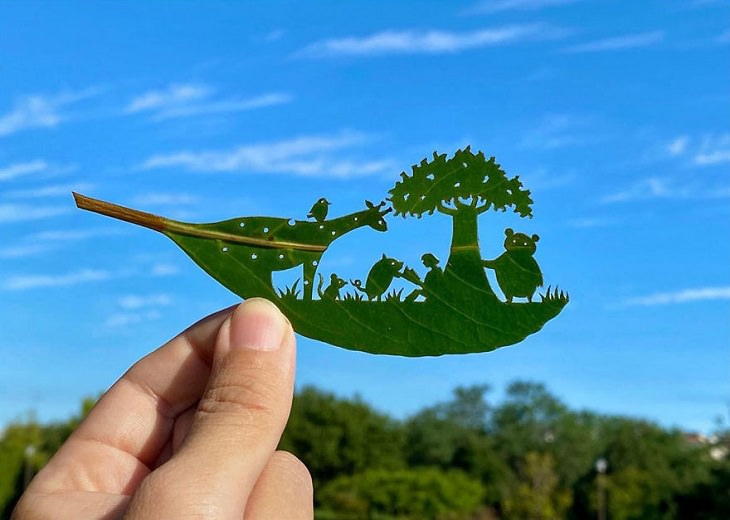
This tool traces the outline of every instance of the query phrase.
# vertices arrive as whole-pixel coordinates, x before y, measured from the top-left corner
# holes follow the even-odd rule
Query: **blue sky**
[[[572,407],[642,417],[691,430],[711,430],[717,416],[727,417],[730,398],[730,135],[728,6],[717,0],[497,0],[478,2],[96,2],[1,2],[0,12],[0,425],[33,411],[42,420],[65,418],[77,410],[81,398],[104,390],[136,360],[197,319],[237,300],[161,235],[74,209],[71,190],[179,219],[201,222],[251,215],[304,217],[316,198],[327,196],[333,216],[361,209],[364,199],[382,200],[403,170],[435,151],[450,153],[467,144],[496,157],[510,175],[519,174],[535,199],[533,220],[488,212],[479,220],[483,257],[499,255],[506,226],[541,236],[536,255],[548,283],[569,290],[572,301],[561,316],[522,344],[486,354],[417,359],[365,355],[300,338],[298,385],[313,384],[344,396],[358,394],[375,407],[401,418],[448,396],[456,385],[490,383],[497,401],[506,383],[518,378],[540,381]],[[438,214],[421,220],[389,218],[389,233],[348,234],[326,253],[321,264],[347,278],[364,278],[370,265],[384,252],[415,265],[425,250],[447,257],[450,219]]]

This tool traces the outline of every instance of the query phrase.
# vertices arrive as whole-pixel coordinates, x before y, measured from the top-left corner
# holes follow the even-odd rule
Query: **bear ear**
[[[507,237],[511,237],[514,233],[513,229],[509,228],[505,229],[505,234]]]
[[[539,235],[535,234],[533,234],[532,237],[531,236],[533,242],[538,242],[540,238]]]

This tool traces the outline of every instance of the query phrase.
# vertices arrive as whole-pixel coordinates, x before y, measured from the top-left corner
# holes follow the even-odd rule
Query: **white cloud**
[[[568,222],[568,226],[570,227],[582,229],[588,229],[606,227],[614,226],[620,222],[620,220],[615,218],[603,218],[600,217],[596,218],[582,218],[574,219]]]
[[[686,157],[694,166],[711,166],[730,163],[730,133],[723,134],[706,134],[702,138],[696,137],[691,137],[687,135],[678,136],[664,145],[665,156],[674,157]]]
[[[243,145],[229,151],[205,151],[201,152],[185,151],[156,155],[149,158],[139,167],[143,169],[153,169],[173,167],[181,167],[192,171],[207,172],[219,172],[242,171],[265,173],[285,173],[306,176],[350,177],[378,173],[391,165],[389,160],[357,162],[339,160],[332,157],[329,153],[363,143],[367,138],[362,134],[346,132],[337,135],[329,136],[304,136],[281,141]]]
[[[165,276],[169,276],[174,275],[179,273],[179,268],[173,264],[159,263],[153,266],[150,272],[151,276],[160,277]]]
[[[134,197],[133,202],[132,203],[137,206],[164,206],[171,205],[176,206],[196,203],[199,198],[189,194],[161,193],[151,193]]]
[[[42,244],[35,243],[26,245],[8,247],[0,249],[0,258],[12,259],[15,258],[25,258],[30,256],[34,256],[45,253],[52,249],[54,249],[47,244]]]
[[[9,198],[42,198],[60,196],[69,196],[74,191],[78,192],[89,191],[94,188],[94,185],[87,183],[77,183],[75,184],[53,185],[30,189],[9,191],[6,195]]]
[[[54,128],[66,118],[60,112],[63,107],[94,95],[98,92],[98,89],[91,88],[82,91],[74,92],[65,91],[54,96],[30,95],[19,98],[9,112],[0,117],[0,136],[10,135],[22,130],[33,128]]]
[[[652,31],[643,33],[607,38],[568,47],[563,51],[571,53],[580,53],[613,51],[631,49],[646,47],[657,44],[663,41],[665,34],[661,31]]]
[[[588,137],[585,137],[591,133],[587,130],[587,122],[581,118],[568,114],[552,114],[543,118],[539,121],[529,125],[530,129],[526,133],[521,142],[521,146],[549,150],[573,146],[577,146],[588,143]]]
[[[167,87],[167,89],[149,91],[133,98],[124,110],[128,113],[165,109],[182,105],[190,102],[208,98],[212,94],[213,90],[209,87],[205,85],[191,84],[174,84]]]
[[[161,111],[153,117],[156,120],[162,120],[172,118],[192,116],[197,115],[246,111],[289,103],[293,100],[291,95],[280,93],[270,93],[259,96],[241,100],[234,99],[208,103],[176,107],[171,108]]]
[[[295,55],[306,57],[354,56],[367,56],[393,54],[438,54],[455,53],[466,50],[528,41],[549,39],[561,36],[563,31],[541,24],[530,24],[528,25],[515,25],[464,32],[457,32],[433,30],[417,30],[385,31],[362,37],[349,37],[329,39],[313,43],[299,51]]]
[[[153,113],[153,120],[158,121],[172,118],[185,117],[205,114],[226,113],[251,110],[288,103],[293,99],[290,95],[282,93],[268,93],[244,99],[211,99],[215,92],[211,86],[197,84],[173,84],[162,90],[155,90],[146,92],[132,99],[124,110],[126,114],[145,113]]]
[[[126,295],[119,298],[116,304],[122,309],[131,311],[149,307],[157,307],[170,305],[172,301],[171,297],[167,294],[153,294],[149,295]]]
[[[65,242],[80,241],[98,237],[124,234],[122,230],[108,229],[92,229],[88,230],[57,230],[37,232],[26,236],[26,240],[19,245],[11,246],[0,249],[0,258],[21,258],[38,255],[46,252],[55,250],[63,246]]]
[[[705,136],[702,141],[698,151],[693,158],[694,164],[701,166],[707,166],[728,163],[730,162],[730,133],[717,136]]]
[[[157,308],[167,306],[172,303],[172,298],[166,294],[151,294],[149,295],[127,295],[120,297],[117,301],[117,305],[121,310],[110,315],[105,322],[105,327],[110,328],[122,327],[141,323],[146,321],[150,321],[160,319],[162,315]]]
[[[703,301],[730,300],[730,286],[722,286],[718,287],[708,287],[688,289],[673,292],[657,293],[645,296],[630,298],[622,302],[626,306],[651,306],[675,304]]]
[[[637,182],[626,190],[614,193],[603,197],[602,202],[607,203],[615,203],[653,199],[709,199],[726,198],[730,196],[730,186],[711,186],[701,185],[696,181],[677,181],[669,178],[649,177]]]
[[[284,30],[280,29],[276,29],[271,31],[264,36],[264,41],[268,42],[272,42],[277,41],[283,38],[286,33]]]
[[[110,328],[119,328],[138,324],[147,321],[159,320],[163,316],[156,310],[150,310],[148,311],[139,313],[129,312],[118,312],[113,314],[108,317],[104,324],[105,327]]]
[[[30,275],[12,276],[5,279],[2,285],[2,289],[9,291],[34,289],[40,288],[63,287],[92,282],[103,281],[111,278],[111,274],[108,271],[87,269],[83,270],[59,275]]]
[[[685,152],[690,141],[689,137],[685,135],[676,138],[669,143],[666,148],[667,152],[672,156],[677,156],[681,155]]]
[[[490,13],[511,10],[536,10],[548,7],[575,3],[581,0],[485,0],[477,3],[473,8],[469,9],[469,13]]]
[[[65,214],[70,212],[70,208],[62,206],[43,206],[12,204],[0,204],[0,223],[8,223],[44,219]]]
[[[690,194],[686,188],[679,188],[673,185],[670,180],[657,177],[649,177],[638,182],[626,190],[612,194],[606,196],[602,199],[604,203],[610,203],[625,202],[635,200],[663,198],[686,198]]]
[[[46,171],[49,167],[45,160],[37,159],[29,162],[15,163],[11,164],[0,169],[0,181],[8,181],[23,176],[40,172]]]
[[[126,234],[123,230],[109,229],[90,229],[84,230],[74,229],[72,230],[54,230],[35,233],[30,238],[35,241],[80,241],[105,236]]]

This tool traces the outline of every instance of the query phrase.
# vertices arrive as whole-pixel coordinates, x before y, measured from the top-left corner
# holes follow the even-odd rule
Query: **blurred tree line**
[[[711,440],[694,437],[643,420],[571,410],[539,384],[519,381],[509,385],[504,399],[496,404],[487,400],[488,386],[457,388],[451,400],[428,407],[406,420],[398,422],[357,399],[343,399],[309,386],[295,396],[291,417],[280,447],[296,454],[309,468],[315,484],[316,517],[321,520],[538,520],[599,518],[599,504],[605,504],[607,520],[727,520],[730,516],[730,433],[724,431]],[[0,514],[6,519],[24,486],[60,446],[94,403],[85,399],[80,415],[66,422],[42,425],[32,419],[7,425],[0,435]]]

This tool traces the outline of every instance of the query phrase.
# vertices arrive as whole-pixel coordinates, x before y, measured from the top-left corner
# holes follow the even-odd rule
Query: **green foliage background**
[[[643,420],[570,410],[542,385],[518,381],[508,387],[505,398],[499,404],[489,401],[487,385],[456,389],[452,399],[426,408],[402,422],[381,413],[358,399],[343,399],[314,388],[303,388],[297,393],[288,426],[280,446],[301,458],[310,469],[315,485],[316,517],[320,520],[537,520],[597,518],[597,458],[605,458],[609,467],[603,478],[609,520],[727,520],[730,516],[730,431],[720,432],[712,444],[693,441],[683,432],[663,428]],[[31,417],[8,425],[0,433],[0,518],[8,518],[26,480],[42,467],[91,408],[94,400],[86,399],[78,416],[64,422],[41,425]]]

